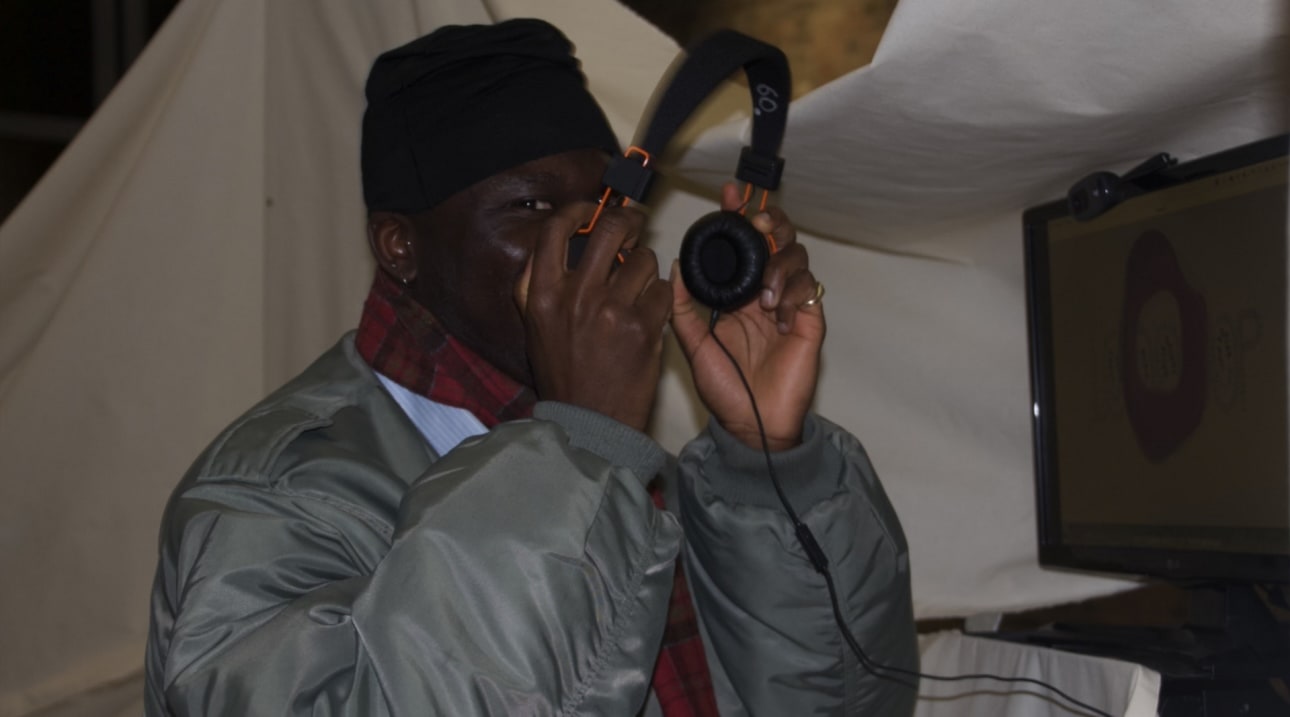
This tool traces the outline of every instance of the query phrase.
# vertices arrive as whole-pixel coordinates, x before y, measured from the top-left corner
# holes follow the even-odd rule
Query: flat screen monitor
[[[1123,200],[1093,219],[1075,219],[1079,200],[1065,199],[1030,208],[1023,215],[1040,563],[1047,566],[1167,578],[1290,582],[1290,461],[1287,434],[1287,136],[1280,136],[1173,166],[1123,183]]]

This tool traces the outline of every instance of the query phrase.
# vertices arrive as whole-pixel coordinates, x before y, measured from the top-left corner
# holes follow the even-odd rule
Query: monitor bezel
[[[1032,207],[1023,212],[1024,263],[1032,412],[1032,428],[1039,563],[1044,567],[1179,580],[1212,580],[1290,583],[1290,555],[1167,548],[1115,547],[1068,544],[1061,539],[1060,476],[1057,467],[1058,446],[1054,416],[1053,341],[1050,320],[1052,307],[1046,290],[1049,264],[1047,228],[1050,222],[1071,216],[1065,198]],[[1285,134],[1220,152],[1162,170],[1137,185],[1143,195],[1290,154],[1290,134]]]

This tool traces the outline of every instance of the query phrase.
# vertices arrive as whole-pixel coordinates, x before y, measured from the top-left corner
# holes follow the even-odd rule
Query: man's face
[[[536,160],[494,175],[463,190],[432,209],[413,216],[416,279],[410,288],[414,298],[430,310],[448,332],[506,374],[532,387],[533,383],[527,359],[524,322],[514,300],[514,290],[551,211],[573,202],[597,202],[608,157],[597,149],[572,151]]]

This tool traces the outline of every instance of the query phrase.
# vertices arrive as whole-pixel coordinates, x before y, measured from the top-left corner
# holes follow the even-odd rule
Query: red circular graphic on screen
[[[1207,388],[1207,310],[1203,295],[1187,283],[1172,244],[1161,232],[1152,230],[1141,234],[1131,248],[1127,259],[1121,342],[1121,372],[1127,416],[1140,447],[1150,460],[1160,462],[1174,452],[1198,426],[1205,409]],[[1161,346],[1147,346],[1141,319],[1149,301],[1163,294],[1174,301],[1178,314],[1177,346],[1171,345],[1168,335]],[[1141,366],[1154,360],[1173,361],[1173,376],[1167,387],[1148,384]]]

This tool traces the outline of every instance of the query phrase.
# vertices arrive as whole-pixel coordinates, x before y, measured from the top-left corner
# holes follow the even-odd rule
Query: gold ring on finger
[[[825,288],[822,282],[817,282],[813,297],[802,303],[803,308],[818,305],[825,294]]]

